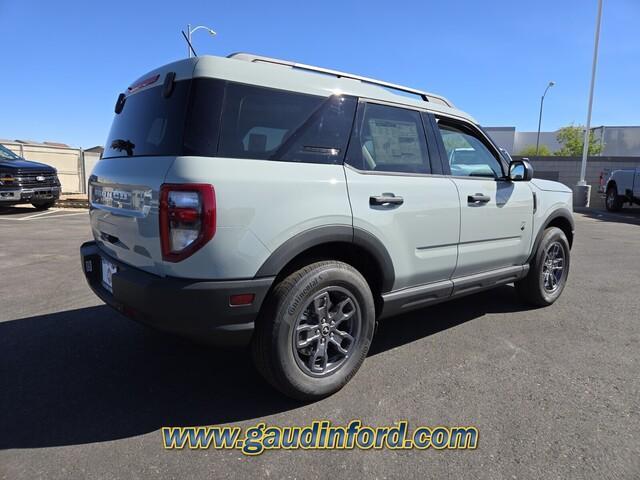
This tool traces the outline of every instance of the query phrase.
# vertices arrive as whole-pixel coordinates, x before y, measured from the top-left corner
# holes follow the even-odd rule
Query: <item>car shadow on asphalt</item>
[[[211,425],[253,419],[302,407],[300,403],[287,399],[266,384],[257,374],[245,350],[228,351],[214,350],[146,328],[122,317],[106,306],[96,306],[0,323],[0,449],[31,448],[81,444],[121,439],[156,431],[163,426]],[[382,324],[369,354],[377,355],[391,348],[417,340],[492,312],[508,312],[522,309],[511,287],[502,287],[496,290],[451,302],[397,317]]]
[[[640,208],[636,207],[630,208],[625,207],[618,212],[609,212],[604,209],[584,208],[586,209],[576,209],[576,212],[581,214],[588,218],[604,222],[623,223],[640,226]]]
[[[375,355],[400,346],[457,326],[490,313],[507,313],[528,310],[533,308],[522,303],[518,298],[514,286],[503,286],[495,289],[428,307],[381,321],[370,349],[369,356]]]
[[[21,214],[36,213],[41,212],[30,205],[15,206],[17,207],[11,206],[10,207],[4,206],[0,206],[0,215],[16,215]]]

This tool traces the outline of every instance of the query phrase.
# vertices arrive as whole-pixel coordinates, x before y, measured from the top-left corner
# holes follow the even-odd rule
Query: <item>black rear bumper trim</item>
[[[165,331],[193,338],[201,342],[224,346],[240,346],[248,344],[253,333],[255,319],[275,277],[225,281],[194,280],[157,276],[122,263],[103,252],[94,241],[84,243],[81,247],[81,260],[86,279],[95,294],[106,303],[129,318]],[[105,289],[101,281],[101,256],[118,266],[118,272],[112,275],[113,293]],[[229,296],[252,292],[256,297],[251,305],[238,307],[229,306]]]

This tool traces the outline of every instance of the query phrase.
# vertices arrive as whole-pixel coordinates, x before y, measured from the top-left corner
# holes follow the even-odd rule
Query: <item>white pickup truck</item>
[[[605,203],[607,210],[612,211],[618,211],[623,207],[624,203],[634,204],[640,204],[640,167],[633,169],[622,169],[612,171],[606,182],[604,191],[606,192]]]

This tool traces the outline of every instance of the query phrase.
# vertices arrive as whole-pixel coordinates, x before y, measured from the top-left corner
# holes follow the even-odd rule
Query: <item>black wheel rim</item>
[[[353,352],[361,331],[361,313],[358,303],[353,295],[346,289],[336,286],[332,286],[324,289],[314,295],[304,306],[294,325],[292,340],[293,354],[299,367],[305,373],[311,376],[319,377],[331,375],[344,365]]]
[[[566,258],[564,246],[559,242],[553,242],[546,248],[542,271],[542,282],[544,290],[548,293],[555,293],[561,287],[565,270]]]

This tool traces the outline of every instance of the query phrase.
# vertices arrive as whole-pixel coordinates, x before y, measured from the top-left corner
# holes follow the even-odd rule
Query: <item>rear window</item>
[[[122,112],[115,116],[103,154],[104,158],[113,157],[163,155],[182,155],[182,135],[190,81],[177,81],[171,96],[167,98],[163,97],[161,85],[138,92],[127,97]]]
[[[216,156],[314,163],[342,163],[349,138],[357,102],[354,97],[340,96],[324,97],[203,78],[177,82],[173,94],[168,99],[162,96],[162,86],[151,88],[128,97],[121,113],[116,115],[105,150],[104,157],[155,155],[172,155]]]

